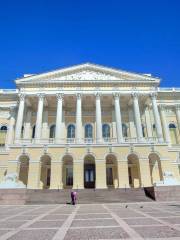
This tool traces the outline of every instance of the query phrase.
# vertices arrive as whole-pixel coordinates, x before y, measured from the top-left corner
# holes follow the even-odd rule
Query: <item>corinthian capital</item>
[[[41,94],[37,94],[37,95],[40,101],[41,99],[41,101],[44,100],[45,96],[45,94],[43,93],[39,93]]]
[[[19,95],[19,99],[20,101],[24,101],[25,99],[25,97],[26,95],[22,93],[20,94]]]
[[[96,94],[95,92],[96,99],[100,99],[101,95],[100,91],[99,93],[98,91]]]
[[[117,99],[118,100],[120,96],[120,93],[113,93],[113,96],[115,100]]]
[[[77,93],[76,95],[77,99],[81,99],[82,94],[81,93]]]
[[[138,98],[139,94],[138,92],[132,92],[131,94],[132,98],[135,98],[133,99]]]
[[[57,100],[63,100],[64,96],[64,94],[60,93],[58,93],[56,94]]]
[[[152,99],[156,99],[157,97],[157,93],[155,92],[154,92],[150,93],[151,100]]]

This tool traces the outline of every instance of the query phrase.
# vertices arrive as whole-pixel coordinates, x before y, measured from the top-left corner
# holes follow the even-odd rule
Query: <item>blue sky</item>
[[[86,62],[90,62],[136,72],[149,73],[162,78],[161,86],[180,86],[180,0],[153,0],[149,1],[141,0],[107,0],[93,0],[89,1],[74,0],[28,1],[7,1],[0,1],[0,88],[15,88],[14,80],[26,73],[39,73],[63,67]]]

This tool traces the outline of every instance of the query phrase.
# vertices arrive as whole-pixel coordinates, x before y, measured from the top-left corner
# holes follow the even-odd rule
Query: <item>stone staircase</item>
[[[78,195],[78,203],[84,204],[87,203],[112,203],[127,202],[131,202],[152,201],[151,199],[147,197],[143,188],[138,188],[140,189],[100,189],[94,190],[96,189],[90,189],[76,190]],[[66,203],[70,202],[70,194],[71,190],[27,190],[27,199],[26,203],[33,204],[47,204]]]
[[[26,189],[28,190],[22,189],[0,189],[0,204],[63,204],[71,202],[70,196],[71,190],[65,189],[67,190],[38,190]],[[137,189],[88,189],[76,190],[78,195],[78,203],[82,204],[91,203],[109,203],[132,202],[141,202],[153,201],[147,197],[143,188],[139,188]]]

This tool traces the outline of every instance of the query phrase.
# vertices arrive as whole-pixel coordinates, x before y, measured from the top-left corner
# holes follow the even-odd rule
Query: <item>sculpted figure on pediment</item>
[[[101,73],[103,72],[87,71],[83,71],[81,72],[75,73],[60,77],[59,79],[66,80],[108,80],[113,79],[111,80],[116,80],[117,78],[109,74]]]

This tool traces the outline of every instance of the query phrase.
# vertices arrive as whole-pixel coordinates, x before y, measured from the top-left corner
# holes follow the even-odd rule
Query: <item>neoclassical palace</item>
[[[0,89],[0,182],[7,173],[17,173],[19,179],[30,189],[65,189],[71,188],[75,189],[94,188],[98,189],[111,188],[131,188],[148,187],[163,181],[165,172],[170,172],[176,180],[180,180],[180,88],[160,88],[160,79],[149,74],[139,74],[88,63],[39,74],[27,74],[15,81],[17,89]]]

